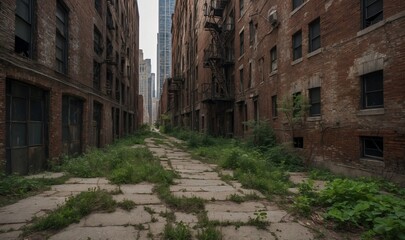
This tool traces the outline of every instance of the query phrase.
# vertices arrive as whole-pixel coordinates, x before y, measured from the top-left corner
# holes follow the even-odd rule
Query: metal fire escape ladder
[[[222,17],[224,9],[229,0],[211,0],[208,5],[207,0],[204,5],[205,24],[204,26],[206,31],[209,31],[212,37],[212,43],[204,51],[204,67],[210,68],[213,75],[213,82],[206,85],[203,89],[203,100],[224,100],[231,99],[231,94],[230,83],[228,83],[225,75],[224,66],[226,51],[225,49],[226,43],[230,35],[230,29],[223,21]]]

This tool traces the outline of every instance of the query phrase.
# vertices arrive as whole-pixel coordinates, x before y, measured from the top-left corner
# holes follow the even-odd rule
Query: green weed
[[[49,230],[57,230],[66,227],[72,223],[79,222],[81,218],[95,211],[111,212],[115,210],[116,204],[111,195],[104,191],[94,189],[87,192],[83,192],[75,196],[69,198],[64,205],[61,206],[47,215],[43,217],[38,218],[34,218],[32,224],[24,229],[24,235],[34,232],[44,231]]]
[[[136,207],[135,201],[134,203],[132,200],[124,199],[124,200],[118,203],[117,202],[117,206],[124,210],[129,211],[130,211]]]
[[[207,227],[203,228],[203,229],[198,231],[197,238],[199,240],[222,240],[223,238],[221,232],[218,230],[212,225],[208,225]]]
[[[191,240],[192,238],[191,232],[188,226],[181,222],[175,226],[171,223],[166,224],[164,231],[164,239],[167,240]]]
[[[189,198],[181,197],[176,197],[171,194],[168,184],[162,184],[156,188],[156,192],[158,193],[159,198],[166,202],[166,204],[170,207],[179,211],[190,213],[192,212],[197,213],[204,210],[204,200],[200,198],[196,197]]]

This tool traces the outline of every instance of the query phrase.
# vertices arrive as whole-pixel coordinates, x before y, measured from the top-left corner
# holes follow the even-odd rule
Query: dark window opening
[[[259,112],[258,105],[258,101],[257,97],[254,101],[254,121],[257,122],[259,121]]]
[[[293,140],[294,148],[304,148],[303,142],[304,144],[303,137],[294,137]]]
[[[244,0],[239,0],[240,14],[240,18],[243,14],[244,8]]]
[[[382,159],[383,157],[384,150],[383,147],[383,138],[381,137],[361,137],[362,149],[362,157],[372,158],[377,159]]]
[[[362,105],[363,109],[374,108],[380,108],[384,107],[383,84],[383,71],[381,70],[379,71],[373,72],[362,76]]]
[[[97,90],[100,90],[101,84],[100,86],[101,78],[101,64],[99,62],[95,61],[93,61],[93,88]]]
[[[254,25],[252,20],[251,22],[250,20],[249,25],[249,43],[251,47],[254,43],[255,35],[256,34],[255,31],[256,30]]]
[[[108,96],[112,97],[113,89],[113,74],[111,70],[109,69],[107,69],[106,78],[106,92]]]
[[[102,35],[99,30],[98,30],[96,26],[94,26],[94,35],[93,33],[94,41],[94,52],[99,55],[101,55],[103,51],[103,39]]]
[[[68,96],[63,96],[62,101],[62,137],[63,147],[64,153],[71,155],[73,154],[81,153],[82,149],[81,142],[82,136],[82,123],[83,105],[83,101],[74,97]]]
[[[241,57],[244,53],[244,31],[242,31],[239,36],[240,36],[240,55]]]
[[[321,113],[321,98],[320,87],[315,88],[309,89],[309,93],[310,109],[310,116],[319,116]]]
[[[240,76],[240,84],[239,82],[240,88],[240,92],[243,92],[244,90],[244,73],[243,69],[241,69],[239,70]]]
[[[18,54],[20,54],[26,57],[32,57],[32,25],[33,9],[33,5],[32,0],[16,0],[15,27],[15,46],[14,51]]]
[[[270,50],[271,62],[271,72],[272,72],[276,71],[278,67],[277,64],[277,47],[275,46]]]
[[[120,79],[116,78],[115,87],[115,93],[116,101],[119,102],[120,102],[121,97],[120,90],[121,85],[119,80]]]
[[[293,10],[300,6],[304,3],[304,0],[292,0]]]
[[[57,6],[56,17],[56,61],[57,71],[66,74],[67,72],[68,50],[68,13],[67,9],[58,2]]]
[[[95,8],[99,14],[101,17],[102,15],[102,0],[95,0]]]
[[[320,18],[317,18],[317,19],[310,23],[309,26],[309,52],[315,51],[321,47],[320,25]]]
[[[252,73],[253,75],[252,68],[252,64],[250,61],[249,66],[249,75],[248,88],[251,88],[253,83],[252,82],[253,78]]]
[[[277,106],[278,108],[277,101],[277,95],[273,95],[275,96],[272,96],[272,117],[275,118],[278,116]]]
[[[102,104],[99,103],[95,101],[93,104],[93,132],[93,142],[95,146],[100,147],[100,137],[102,118]]]
[[[363,29],[383,20],[383,0],[362,0],[362,13]]]
[[[292,38],[293,58],[293,60],[296,60],[302,57],[302,31],[300,30],[294,34]]]

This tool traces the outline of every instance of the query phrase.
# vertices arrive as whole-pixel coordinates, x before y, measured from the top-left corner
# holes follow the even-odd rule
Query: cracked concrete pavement
[[[306,227],[295,221],[293,217],[273,203],[265,199],[260,192],[252,189],[245,189],[236,181],[222,181],[214,164],[207,164],[192,158],[190,154],[176,147],[171,143],[178,140],[171,138],[163,140],[165,144],[159,144],[152,139],[146,139],[146,146],[156,156],[160,158],[162,166],[166,169],[176,171],[180,176],[170,188],[172,194],[179,197],[198,197],[206,200],[205,210],[210,221],[226,222],[226,226],[218,227],[225,240],[251,239],[306,240],[314,239],[312,232]],[[92,213],[84,218],[78,223],[73,224],[51,236],[50,240],[93,239],[161,239],[167,220],[167,212],[173,212],[177,223],[181,222],[193,228],[198,224],[198,216],[175,211],[166,206],[153,191],[154,185],[149,183],[142,183],[131,185],[120,185],[121,193],[112,197],[118,202],[126,199],[135,201],[136,207],[129,212],[118,208],[113,213]],[[65,202],[66,198],[93,188],[98,188],[110,191],[116,190],[118,186],[111,184],[104,178],[71,178],[65,184],[52,186],[50,190],[34,196],[21,200],[17,203],[0,208],[0,239],[20,239],[21,228],[29,223],[34,216],[43,216]],[[248,226],[251,219],[255,219],[258,211],[266,212],[265,221],[269,222],[267,229],[258,229],[254,226]],[[248,194],[256,194],[260,199],[238,203],[229,201],[230,195],[244,196]],[[224,171],[220,174],[232,175],[232,171]],[[193,229],[194,236],[198,230]]]

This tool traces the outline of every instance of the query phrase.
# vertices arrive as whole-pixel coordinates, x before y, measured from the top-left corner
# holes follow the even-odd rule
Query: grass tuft
[[[118,207],[119,207],[124,210],[129,211],[130,211],[136,207],[135,201],[134,203],[132,200],[125,199],[121,202],[117,203]]]
[[[188,226],[181,222],[176,225],[174,227],[172,223],[170,223],[166,224],[164,231],[164,239],[167,240],[191,240],[192,238],[191,232]]]

